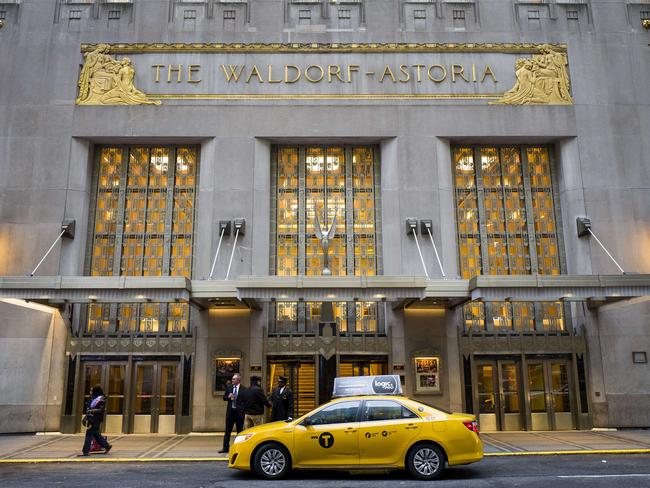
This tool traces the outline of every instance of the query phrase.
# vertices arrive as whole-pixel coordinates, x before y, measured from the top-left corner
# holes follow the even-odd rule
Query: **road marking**
[[[547,456],[570,455],[608,454],[650,454],[650,449],[618,449],[596,450],[577,450],[555,451],[538,451],[516,452],[507,452],[485,453],[483,457],[521,456]]]
[[[564,475],[556,476],[559,478],[602,478],[625,477],[650,477],[650,474],[603,474],[599,475]]]

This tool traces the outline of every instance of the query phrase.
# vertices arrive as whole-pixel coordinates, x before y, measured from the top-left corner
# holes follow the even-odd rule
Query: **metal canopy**
[[[259,308],[261,302],[282,301],[389,301],[395,309],[416,306],[450,308],[469,301],[586,301],[592,308],[611,302],[650,295],[650,274],[627,274],[623,275],[572,275],[550,276],[535,275],[503,276],[480,276],[467,280],[427,280],[423,277],[412,276],[312,277],[245,276],[232,280],[190,280],[183,277],[134,277],[130,276],[110,277],[75,276],[27,277],[0,277],[0,299],[21,299],[59,308],[68,303],[107,303],[180,302],[191,303],[200,308]]]
[[[512,276],[476,276],[469,281],[471,301],[586,301],[591,308],[621,300],[646,296],[650,296],[650,274],[626,274],[624,275],[560,275],[556,276],[538,275]]]

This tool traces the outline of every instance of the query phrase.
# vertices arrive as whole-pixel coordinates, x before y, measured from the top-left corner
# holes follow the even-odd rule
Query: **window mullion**
[[[520,148],[521,154],[522,170],[522,174],[524,186],[524,191],[526,211],[526,216],[528,235],[529,253],[531,274],[535,274],[538,273],[538,266],[534,220],[531,185],[528,162],[528,155],[525,146]]]
[[[120,179],[118,203],[118,210],[115,240],[115,246],[113,268],[113,275],[117,276],[121,275],[121,267],[122,251],[124,227],[124,219],[126,203],[126,190],[128,177],[129,155],[129,151],[128,147],[123,149],[122,165],[120,169]]]
[[[489,274],[490,266],[488,250],[487,227],[486,222],[485,203],[482,162],[481,156],[482,156],[480,148],[475,148],[474,153],[474,160],[477,195],[477,201],[481,250],[481,259],[482,263],[481,270],[481,274],[485,275]]]
[[[347,275],[354,276],[356,267],[355,258],[355,247],[353,221],[354,212],[353,201],[353,186],[352,182],[353,160],[353,149],[349,146],[344,147],[345,167],[345,216],[344,214],[346,233],[346,265]]]
[[[499,159],[499,171],[500,173],[499,178],[501,186],[501,202],[503,219],[505,246],[509,274],[513,274],[513,267],[511,264],[510,237],[508,228],[507,205],[505,187],[503,177],[504,171],[503,164],[503,160],[501,148],[497,152],[497,156]]]
[[[299,180],[298,191],[298,201],[299,209],[298,216],[299,220],[298,231],[298,266],[297,275],[305,275],[305,254],[306,238],[305,234],[306,230],[306,208],[305,183],[306,147],[302,146],[298,148],[298,176]]]
[[[170,159],[168,164],[167,187],[167,196],[165,222],[163,241],[163,251],[162,276],[171,276],[171,254],[172,232],[174,201],[174,189],[176,162],[176,148],[170,149]]]

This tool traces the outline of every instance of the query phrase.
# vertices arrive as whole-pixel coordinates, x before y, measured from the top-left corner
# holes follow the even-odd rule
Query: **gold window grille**
[[[561,274],[561,268],[556,221],[550,153],[547,146],[461,146],[452,148],[455,189],[460,272],[465,279],[481,274]],[[465,330],[565,331],[562,305],[551,302],[517,302],[497,303],[486,304],[480,303],[469,304],[464,307]]]
[[[316,219],[326,231],[336,218],[334,238],[329,242],[328,262],[332,275],[377,275],[378,253],[376,235],[377,207],[377,167],[374,148],[369,146],[278,146],[275,150],[274,180],[275,188],[274,211],[275,228],[273,265],[275,274],[282,276],[303,275],[321,275],[324,265],[322,245],[316,236]]]
[[[126,275],[131,276],[191,276],[194,227],[194,207],[196,187],[198,152],[196,147],[120,147],[101,147],[99,152],[92,246],[89,266],[91,276]],[[148,303],[144,304],[94,304],[88,307],[87,332],[107,332],[112,330],[128,333],[182,332],[188,330],[189,308],[187,304],[177,303],[173,304]]]

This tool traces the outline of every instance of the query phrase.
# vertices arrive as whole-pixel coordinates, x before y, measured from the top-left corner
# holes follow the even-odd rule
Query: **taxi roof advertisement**
[[[339,397],[363,395],[402,395],[402,389],[400,379],[398,375],[382,375],[380,376],[339,377],[335,378],[333,392],[333,397]]]

